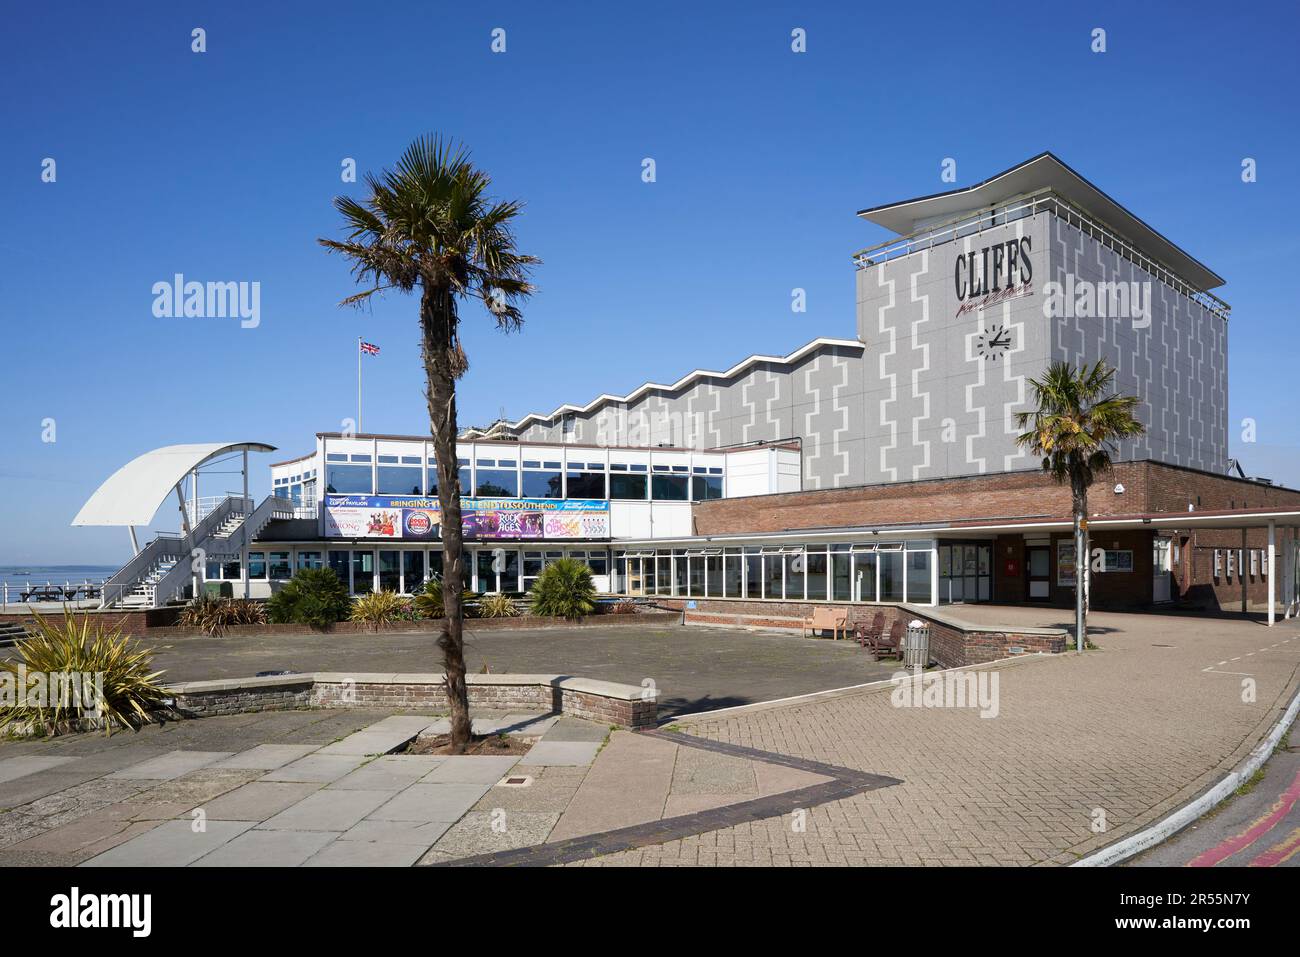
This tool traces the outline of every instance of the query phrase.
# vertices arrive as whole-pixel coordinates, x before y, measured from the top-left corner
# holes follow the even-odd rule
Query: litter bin
[[[915,619],[909,622],[903,640],[903,663],[906,668],[926,668],[929,664],[929,626],[921,621]]]
[[[203,591],[205,596],[212,598],[232,598],[232,583],[229,581],[207,581],[203,583]]]

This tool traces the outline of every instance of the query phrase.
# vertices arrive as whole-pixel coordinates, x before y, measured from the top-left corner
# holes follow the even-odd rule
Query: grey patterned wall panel
[[[1212,471],[1225,471],[1227,459],[1227,325],[1226,321],[1062,220],[1052,216],[1052,279],[1069,291],[1071,280],[1077,290],[1083,282],[1095,289],[1099,283],[1150,284],[1149,310],[1128,308],[1122,316],[1060,316],[1053,322],[1052,359],[1078,364],[1103,358],[1117,370],[1116,385],[1121,393],[1138,395],[1142,400],[1139,415],[1149,430],[1145,436],[1121,445],[1120,458],[1147,458]]]
[[[529,418],[511,431],[526,441],[707,448],[795,437],[802,438],[804,489],[1008,471],[1037,465],[1015,445],[1015,412],[1030,410],[1029,378],[1040,376],[1051,360],[1092,361],[1102,356],[1118,368],[1118,388],[1140,396],[1149,434],[1121,449],[1122,458],[1150,458],[1219,472],[1226,464],[1226,322],[1046,211],[857,271],[857,330],[863,347],[832,342],[813,344],[785,359],[751,362],[729,375],[696,375],[679,388],[648,388],[630,399],[598,401],[588,411]],[[1064,284],[1074,282],[1151,282],[1151,322],[1057,316],[1049,309],[1049,282]],[[984,273],[982,250],[1011,243],[1027,255],[1033,276],[1015,284],[1017,296],[959,296],[955,278],[958,260]],[[1003,347],[981,351],[999,331]]]
[[[1026,379],[1045,367],[1049,344],[1037,286],[1047,270],[1047,213],[998,226],[858,271],[858,336],[868,345],[869,388],[865,397],[868,453],[866,481],[885,482],[1002,471],[1030,465],[1013,440],[1018,432],[1013,413],[1027,408]],[[982,295],[960,300],[953,277],[959,256],[1026,238],[1032,271],[1030,287],[1015,284],[1023,294],[976,309],[969,305],[984,301]],[[1010,344],[990,357],[980,354],[981,337],[988,337],[999,327]]]

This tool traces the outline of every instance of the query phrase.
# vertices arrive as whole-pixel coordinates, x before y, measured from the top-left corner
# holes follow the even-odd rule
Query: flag
[[[363,354],[375,356],[380,355],[380,348],[376,345],[361,340],[359,343],[360,350]]]

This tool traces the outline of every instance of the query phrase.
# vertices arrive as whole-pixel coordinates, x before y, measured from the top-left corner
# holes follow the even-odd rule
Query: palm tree
[[[1098,475],[1110,470],[1117,441],[1143,434],[1146,428],[1133,414],[1140,399],[1112,392],[1115,370],[1099,359],[1095,364],[1077,369],[1065,362],[1053,362],[1041,379],[1030,379],[1036,410],[1016,414],[1019,427],[1027,430],[1017,438],[1017,444],[1042,458],[1042,468],[1063,484],[1070,483],[1075,541],[1076,649],[1081,654],[1086,646],[1086,597],[1088,489]]]
[[[393,170],[365,176],[368,195],[360,201],[347,197],[335,197],[334,206],[343,216],[347,237],[344,241],[318,240],[324,247],[349,258],[356,281],[370,286],[340,303],[355,306],[388,289],[420,293],[419,321],[426,386],[425,394],[436,459],[444,563],[442,585],[445,612],[438,645],[443,650],[453,749],[462,752],[471,738],[463,650],[463,592],[465,577],[456,441],[458,433],[455,384],[469,366],[459,337],[460,306],[472,297],[481,300],[499,329],[510,333],[523,325],[521,305],[534,290],[528,272],[541,260],[517,252],[511,224],[524,205],[517,201],[495,201],[486,194],[492,179],[472,164],[466,147],[428,135],[412,142]]]

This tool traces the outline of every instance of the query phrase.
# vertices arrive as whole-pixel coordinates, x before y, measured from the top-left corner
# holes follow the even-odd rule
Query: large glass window
[[[332,550],[328,552],[328,558],[329,566],[336,574],[345,587],[349,585],[349,571],[350,553],[345,550]]]
[[[469,490],[473,489],[474,485],[472,480],[470,459],[460,458],[458,461],[458,479],[462,495],[467,494]]]
[[[297,553],[297,566],[298,570],[309,569],[316,569],[322,567],[322,554],[318,551],[301,551]]]
[[[432,497],[437,497],[439,489],[439,481],[436,467],[430,467],[426,469],[427,491],[425,494]]]
[[[438,549],[428,551],[428,567],[426,571],[426,581],[430,578],[437,578],[441,579],[443,574],[443,560],[444,556],[442,550]]]
[[[663,501],[689,501],[689,476],[683,475],[669,475],[657,474],[652,476],[652,499]]]
[[[292,576],[292,570],[290,562],[290,552],[269,552],[269,575],[272,580],[289,580]]]
[[[327,464],[326,469],[327,492],[331,493],[344,494],[372,494],[372,474],[370,465],[334,464]]]
[[[765,550],[763,556],[764,572],[763,598],[784,598],[783,557],[778,548],[769,551]]]
[[[745,549],[744,561],[745,567],[745,578],[743,595],[747,598],[762,598],[762,557],[758,548],[750,547]]]
[[[673,591],[672,559],[670,554],[664,553],[653,560],[657,564],[656,579],[658,583],[657,594],[671,595]]]
[[[374,552],[370,550],[358,550],[352,552],[353,592],[357,594],[365,594],[374,591]]]
[[[477,482],[475,494],[480,497],[518,498],[519,494],[519,481],[517,471],[513,469],[493,468],[485,468],[479,467],[477,471]]]
[[[895,550],[883,550],[876,552],[879,563],[880,594],[879,600],[883,602],[904,602],[904,554],[901,548]]]
[[[609,478],[610,483],[609,498],[616,500],[645,500],[647,496],[648,476],[644,474],[634,474],[611,472]]]
[[[723,480],[721,475],[705,475],[697,474],[692,477],[692,498],[697,501],[713,499],[719,499],[723,497]]]
[[[418,466],[381,464],[377,468],[378,487],[377,494],[396,495],[422,495],[421,470]]]
[[[851,558],[847,545],[832,545],[830,552],[830,567],[832,595],[833,600],[840,601],[852,600]]]
[[[912,603],[929,604],[932,598],[930,567],[930,551],[910,550],[906,552],[907,602]]]
[[[742,595],[743,567],[743,555],[739,549],[727,549],[724,555],[724,590],[722,594],[726,597],[738,597]]]
[[[401,590],[400,571],[400,552],[396,550],[380,550],[379,555],[379,584],[380,590],[385,591],[397,592]]]
[[[673,590],[669,593],[681,596],[688,595],[688,558],[686,552],[682,550],[672,552]]]
[[[854,568],[853,573],[853,580],[858,593],[857,600],[861,601],[872,602],[877,600],[877,557],[874,551],[864,549],[860,550],[855,547],[853,555]]]
[[[806,571],[807,592],[806,596],[808,600],[825,600],[827,596],[827,555],[825,551],[810,551],[806,555],[805,565]],[[824,546],[810,546],[810,548],[824,548]]]
[[[424,571],[425,555],[423,551],[413,550],[402,551],[403,579],[403,585],[402,589],[405,593],[412,594],[419,592],[422,588],[425,577]]]
[[[576,471],[571,468],[567,473],[567,497],[578,499],[606,499],[606,479],[605,472],[590,470]]]
[[[688,594],[695,597],[701,597],[705,595],[704,584],[704,556],[699,553],[688,553],[686,561],[688,565]]]
[[[539,463],[542,468],[528,468],[529,464],[526,460],[523,474],[523,498],[563,498],[563,482],[562,473],[559,469],[559,463]]]
[[[705,573],[707,592],[709,596],[717,597],[723,595],[723,556],[719,554],[709,554],[704,557]]]
[[[804,599],[806,557],[801,550],[793,552],[786,552],[784,556],[785,562],[785,597],[791,599]]]

